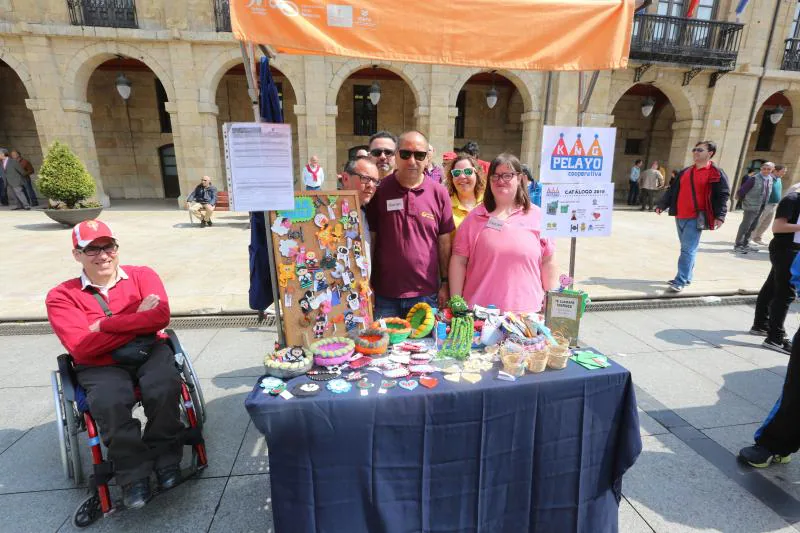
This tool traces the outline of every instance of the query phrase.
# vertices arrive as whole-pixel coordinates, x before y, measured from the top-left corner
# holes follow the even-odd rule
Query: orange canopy
[[[279,53],[347,56],[374,60],[411,62],[473,67],[537,70],[592,70],[625,68],[627,64],[635,0],[363,0],[357,3],[352,0],[238,0],[230,0],[232,28],[237,39],[271,46]]]

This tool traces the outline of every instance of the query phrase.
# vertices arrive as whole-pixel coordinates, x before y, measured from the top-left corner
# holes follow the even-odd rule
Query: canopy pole
[[[271,286],[275,316],[275,322],[277,330],[278,341],[281,346],[285,346],[286,342],[282,324],[280,294],[278,288],[276,268],[273,242],[271,232],[267,229],[266,236],[268,255]],[[239,42],[244,64],[248,86],[248,93],[251,99],[255,122],[262,122],[259,110],[259,88],[255,82],[255,67],[254,46],[250,43]],[[265,217],[265,228],[270,227],[269,221],[267,217],[267,212],[260,212],[259,215]]]

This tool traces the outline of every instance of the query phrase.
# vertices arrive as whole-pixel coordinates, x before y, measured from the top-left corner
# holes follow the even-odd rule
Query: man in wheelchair
[[[97,219],[79,223],[72,232],[73,258],[83,266],[80,277],[63,282],[48,293],[46,303],[49,320],[55,333],[74,360],[78,383],[86,390],[89,408],[98,425],[118,482],[122,488],[124,505],[129,508],[143,507],[151,496],[150,475],[154,469],[161,489],[171,488],[181,481],[180,465],[182,450],[181,434],[183,430],[178,399],[181,388],[181,379],[176,367],[172,351],[166,343],[161,332],[170,322],[170,309],[164,286],[158,275],[148,267],[119,265],[118,242],[110,227]],[[137,385],[147,421],[144,434],[139,420],[132,416],[132,409],[139,400],[136,394]]]

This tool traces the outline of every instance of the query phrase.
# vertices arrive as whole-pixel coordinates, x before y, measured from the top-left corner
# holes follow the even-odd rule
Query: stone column
[[[436,159],[441,163],[441,157],[444,152],[452,151],[454,138],[454,121],[458,114],[458,107],[451,106],[450,97],[451,90],[460,69],[438,65],[431,65],[431,81],[429,102],[422,102],[415,113],[417,120],[417,128],[426,135],[436,151]]]
[[[336,190],[336,174],[344,163],[336,161],[336,118],[338,111],[336,105],[327,105],[327,91],[330,81],[324,57],[318,56],[305,56],[303,60],[304,86],[306,98],[305,106],[296,106],[294,110],[298,120],[299,168],[306,164],[311,155],[317,155],[326,174],[324,189]],[[301,174],[296,177],[298,185],[302,181]]]
[[[521,114],[521,120],[523,128],[521,145],[519,157],[522,162],[528,165],[535,176],[538,176],[538,171],[540,164],[542,120],[542,113],[538,111],[528,111]]]
[[[697,142],[701,141],[701,135],[703,131],[703,121],[690,119],[676,122],[672,124],[673,133],[669,159],[670,164],[679,168],[687,166],[693,162],[691,150]]]

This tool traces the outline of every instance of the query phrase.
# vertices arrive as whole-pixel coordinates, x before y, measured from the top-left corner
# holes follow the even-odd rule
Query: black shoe
[[[160,487],[165,490],[170,489],[179,484],[182,480],[181,470],[179,464],[175,464],[160,469],[156,469],[156,476]]]
[[[151,497],[149,477],[138,480],[122,486],[123,498],[123,503],[126,508],[134,509],[143,507]]]
[[[200,225],[201,229],[202,228],[206,227],[207,223],[205,220],[201,220]]]
[[[24,210],[31,210],[31,207],[25,207]]]
[[[752,335],[766,337],[768,336],[768,332],[767,328],[754,325],[748,332]]]
[[[207,224],[209,227],[213,226],[213,224],[212,220],[208,220],[207,223]]]
[[[788,464],[791,460],[791,456],[787,455],[783,456],[773,453],[765,447],[757,445],[742,448],[739,452],[739,458],[751,466],[757,468],[765,468],[772,464]]]
[[[770,349],[774,351],[788,355],[791,355],[792,347],[792,343],[788,339],[784,339],[780,341],[776,341],[768,338],[763,341],[762,346],[765,348]]]

